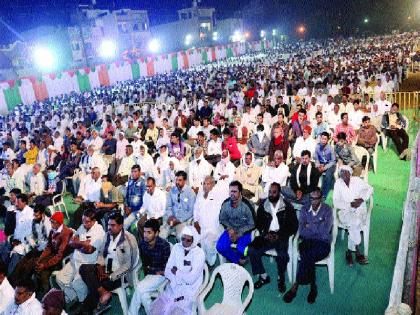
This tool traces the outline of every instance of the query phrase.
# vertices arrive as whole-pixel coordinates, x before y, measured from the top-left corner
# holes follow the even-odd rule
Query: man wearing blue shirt
[[[317,145],[315,151],[314,160],[315,158],[315,165],[318,169],[322,177],[322,194],[324,199],[326,199],[330,190],[331,190],[334,183],[334,175],[336,168],[336,156],[334,151],[328,143],[330,137],[328,132],[322,132],[320,137],[320,141]]]
[[[288,292],[283,296],[283,300],[288,304],[296,297],[299,285],[310,285],[310,291],[307,297],[308,304],[312,304],[316,301],[317,292],[315,266],[316,262],[323,260],[329,255],[331,248],[333,221],[333,216],[332,209],[326,204],[322,202],[322,195],[320,189],[318,187],[310,193],[310,197],[311,203],[303,206],[300,213],[299,224],[299,237],[302,239],[298,246],[300,257],[296,277],[296,281]]]
[[[163,219],[164,225],[162,226],[160,235],[165,240],[172,230],[175,229],[176,237],[179,238],[183,229],[193,217],[193,212],[196,196],[194,192],[186,183],[187,177],[187,173],[183,171],[179,171],[175,174],[176,178],[176,186],[171,189],[168,194],[166,212]]]
[[[131,177],[128,182],[124,207],[125,218],[124,219],[124,229],[128,229],[131,225],[136,219],[137,215],[143,204],[143,196],[146,190],[146,187],[144,181],[140,176],[141,170],[140,166],[136,164],[132,166],[131,171]]]

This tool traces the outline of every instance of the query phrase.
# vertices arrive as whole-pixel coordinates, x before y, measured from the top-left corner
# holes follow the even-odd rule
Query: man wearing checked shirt
[[[140,176],[141,170],[140,166],[136,164],[132,166],[131,171],[131,177],[128,182],[127,190],[126,195],[124,207],[124,214],[125,212],[124,221],[124,228],[126,231],[137,218],[138,220],[138,213],[141,208],[143,204],[143,196],[146,190],[146,187],[144,181]]]
[[[183,171],[179,171],[175,174],[176,178],[176,186],[169,191],[167,198],[166,212],[163,218],[163,225],[161,229],[160,235],[163,239],[167,238],[171,231],[175,230],[177,239],[179,238],[183,229],[193,217],[193,212],[196,196],[194,192],[190,187],[186,185],[187,173]]]

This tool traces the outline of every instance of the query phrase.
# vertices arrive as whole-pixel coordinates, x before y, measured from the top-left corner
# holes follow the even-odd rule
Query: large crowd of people
[[[387,101],[387,94],[398,90],[411,57],[415,33],[358,39],[314,41],[286,44],[267,52],[247,55],[194,68],[99,88],[80,94],[63,95],[27,106],[18,106],[0,121],[2,149],[0,156],[0,215],[4,228],[0,237],[0,315],[23,314],[64,314],[63,308],[75,314],[101,314],[109,309],[113,291],[127,281],[135,286],[128,313],[137,315],[141,307],[149,314],[190,314],[202,282],[205,263],[212,269],[219,263],[226,261],[244,266],[255,276],[254,288],[258,289],[271,282],[261,257],[269,250],[276,250],[277,286],[287,304],[292,302],[300,285],[311,285],[307,303],[315,303],[317,295],[315,263],[330,255],[332,230],[337,221],[348,229],[348,249],[343,256],[348,265],[369,263],[360,248],[361,232],[367,213],[366,203],[374,192],[363,170],[376,149],[382,133],[394,141],[399,160],[409,160],[407,118],[399,112],[399,104]],[[295,282],[287,292],[285,277],[289,256],[289,237],[299,237],[300,259]],[[55,205],[61,202],[78,204],[75,213],[57,211]],[[142,267],[143,279],[131,279],[131,272]],[[338,212],[337,219],[326,199],[330,196]],[[354,152],[359,146],[368,152],[361,158]]]

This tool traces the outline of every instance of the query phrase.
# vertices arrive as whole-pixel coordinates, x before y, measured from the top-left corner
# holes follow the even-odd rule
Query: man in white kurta
[[[200,239],[201,246],[205,253],[207,262],[211,267],[215,264],[217,256],[216,243],[223,230],[219,222],[219,215],[222,203],[229,197],[228,192],[223,190],[217,189],[215,186],[215,181],[213,177],[207,176],[204,181],[202,190],[198,193],[194,207],[194,225],[200,234],[201,240]]]
[[[82,220],[83,224],[78,228],[69,245],[75,249],[70,260],[60,271],[56,272],[56,282],[64,292],[66,303],[69,303],[77,299],[80,303],[84,301],[88,292],[86,284],[83,281],[79,273],[79,269],[82,264],[92,264],[96,263],[100,249],[105,238],[105,233],[102,226],[95,220],[95,212],[89,209],[85,211]]]
[[[290,171],[286,164],[284,163],[283,159],[283,155],[282,151],[278,150],[274,152],[274,161],[270,162],[263,167],[262,174],[262,182],[264,189],[263,196],[260,196],[260,198],[265,198],[268,196],[268,192],[270,185],[274,182],[276,182],[282,186],[286,186],[288,177],[290,176]]]
[[[193,226],[185,226],[181,234],[181,242],[174,245],[165,268],[165,277],[170,281],[165,290],[153,303],[151,307],[150,315],[182,315],[192,313],[193,303],[197,297],[198,291],[203,281],[203,274],[205,262],[205,255],[203,250],[197,246],[200,238],[196,230]]]
[[[359,246],[361,242],[361,233],[362,229],[366,223],[367,213],[366,201],[373,195],[373,188],[367,183],[359,177],[352,177],[352,168],[348,166],[342,166],[340,170],[340,177],[336,182],[334,188],[333,199],[334,207],[338,209],[338,216],[339,222],[347,228],[349,234],[348,239],[348,249],[346,253],[346,260],[349,266],[353,265],[352,252],[356,251],[356,260],[361,264],[367,264],[367,259],[361,254]]]
[[[204,159],[203,150],[200,146],[195,149],[194,155],[195,159],[191,162],[190,161],[188,172],[189,176],[189,184],[193,190],[197,193],[199,189],[202,185],[205,177],[211,174],[213,168],[210,163],[209,163]]]
[[[6,276],[7,274],[7,270],[6,266],[2,263],[0,261],[0,314],[4,314],[3,313],[8,305],[14,300],[14,290],[12,286],[10,284]]]

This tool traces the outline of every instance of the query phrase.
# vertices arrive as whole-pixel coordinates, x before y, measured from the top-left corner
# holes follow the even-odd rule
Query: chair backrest
[[[196,294],[196,297],[205,289],[209,281],[210,276],[209,271],[209,269],[206,263],[205,262],[203,271],[204,273],[203,278],[203,282],[199,288]]]
[[[251,277],[247,270],[240,266],[236,264],[230,263],[226,263],[217,267],[214,271],[212,277],[212,283],[216,275],[220,274],[222,280],[224,291],[222,304],[239,305],[247,305],[244,303],[252,297],[249,296],[247,297],[243,304],[242,299],[242,292],[247,281],[250,287],[249,293],[253,293],[253,282]]]
[[[362,162],[364,156],[366,156],[366,164],[364,169],[365,173],[364,172],[363,177],[368,177],[369,163],[370,158],[369,160],[370,155],[368,151],[364,148],[360,146],[354,146],[354,151],[356,156],[360,163]]]

